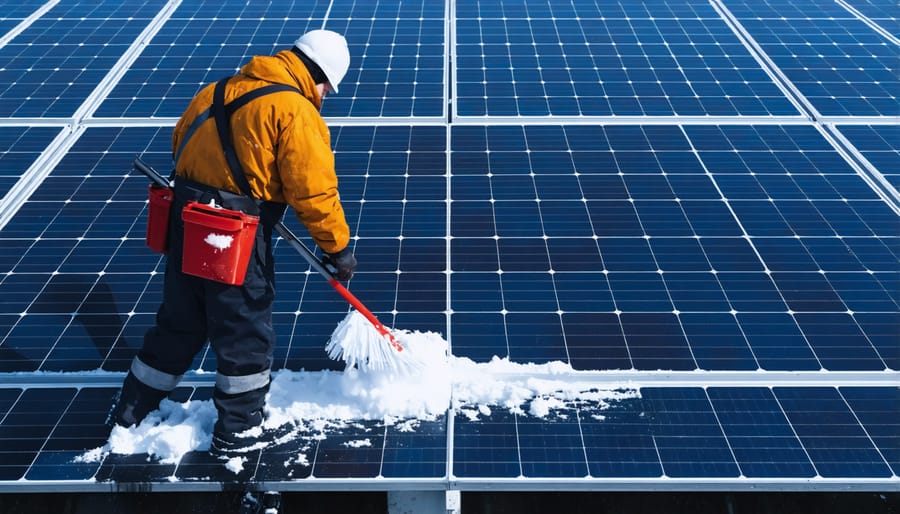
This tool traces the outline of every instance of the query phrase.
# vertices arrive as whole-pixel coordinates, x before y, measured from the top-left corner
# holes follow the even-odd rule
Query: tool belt
[[[153,250],[166,254],[168,250],[170,224],[173,212],[179,213],[184,225],[182,251],[182,272],[203,278],[231,285],[239,285],[243,283],[256,238],[257,227],[262,224],[265,237],[271,237],[272,228],[282,217],[286,209],[286,204],[259,200],[222,190],[188,179],[176,176],[173,189],[153,184],[149,189],[149,200],[150,204],[147,231],[147,245]]]
[[[174,190],[156,185],[150,187],[150,212],[148,220],[147,245],[161,253],[167,253],[171,213],[174,207],[180,212],[184,227],[182,272],[227,284],[242,285],[259,224],[263,224],[265,237],[270,238],[273,227],[280,221],[286,209],[286,204],[254,199],[233,146],[229,119],[237,109],[256,98],[279,91],[292,91],[302,95],[296,88],[279,84],[266,86],[242,95],[226,105],[223,99],[228,77],[215,84],[212,106],[192,121],[186,135],[176,153],[176,163],[188,140],[211,115],[214,119],[219,137],[231,175],[243,194],[232,193],[181,177],[174,177]]]

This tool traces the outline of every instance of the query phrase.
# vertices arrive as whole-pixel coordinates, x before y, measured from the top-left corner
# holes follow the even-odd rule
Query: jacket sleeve
[[[285,201],[294,209],[299,220],[303,223],[318,246],[327,253],[335,253],[345,248],[349,242],[349,230],[339,196],[334,156],[330,146],[330,136],[323,120],[301,116],[293,119],[282,132],[278,144],[278,169],[281,179]]]

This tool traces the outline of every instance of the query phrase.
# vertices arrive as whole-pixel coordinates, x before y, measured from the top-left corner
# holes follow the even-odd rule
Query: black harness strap
[[[225,88],[230,76],[217,82],[214,90],[212,110],[220,142],[223,149],[228,167],[236,183],[243,194],[252,198],[251,188],[235,151],[230,123],[231,116],[239,109],[251,101],[265,95],[283,91],[291,91],[303,95],[299,89],[281,84],[276,84],[259,88],[242,95],[226,105],[224,101]]]

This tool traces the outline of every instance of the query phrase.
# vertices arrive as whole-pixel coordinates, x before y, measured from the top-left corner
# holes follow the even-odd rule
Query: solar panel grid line
[[[24,19],[18,24],[3,35],[0,39],[0,49],[20,34],[38,19],[55,6],[60,0],[49,0]]]
[[[851,13],[890,42],[896,45],[900,46],[900,39],[873,20],[848,3],[844,0],[835,0],[836,3]]]

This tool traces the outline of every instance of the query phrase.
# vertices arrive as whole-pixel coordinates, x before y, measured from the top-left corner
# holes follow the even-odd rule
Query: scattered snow
[[[240,473],[243,469],[243,465],[247,462],[247,458],[238,456],[238,457],[229,458],[225,464],[226,469],[236,474]]]
[[[591,402],[592,407],[607,408],[611,402],[638,397],[638,391],[615,384],[604,384],[591,380],[579,380],[579,374],[566,363],[522,364],[496,357],[487,363],[477,363],[467,358],[448,356],[446,341],[438,333],[395,330],[393,334],[421,366],[400,371],[395,369],[328,371],[313,372],[284,370],[274,372],[267,402],[265,428],[276,428],[288,423],[293,426],[287,439],[300,437],[309,442],[298,455],[292,455],[285,464],[309,465],[305,452],[314,448],[314,442],[346,428],[363,428],[360,420],[376,420],[403,432],[414,432],[421,422],[437,420],[451,408],[474,421],[490,415],[497,406],[523,416],[545,417],[579,402]],[[217,413],[211,400],[180,403],[164,400],[138,427],[114,427],[106,446],[88,451],[76,459],[82,461],[98,461],[108,454],[145,454],[164,463],[176,463],[190,450],[208,450]],[[238,457],[227,461],[226,467],[237,474],[245,461]],[[344,443],[349,447],[372,446],[368,438]]]
[[[233,236],[229,235],[211,233],[203,240],[208,244],[221,251],[230,248],[233,241]]]
[[[353,448],[372,447],[372,442],[368,438],[366,439],[349,441],[342,443],[343,446]]]

